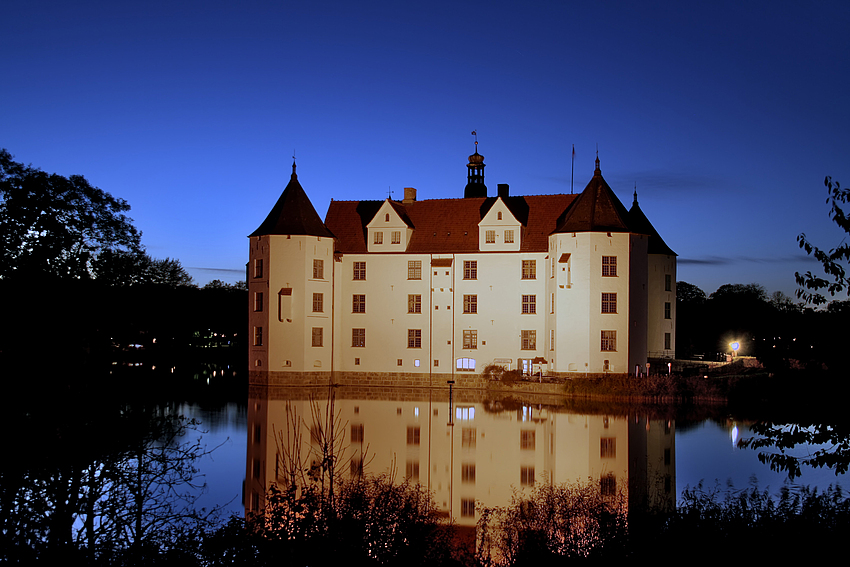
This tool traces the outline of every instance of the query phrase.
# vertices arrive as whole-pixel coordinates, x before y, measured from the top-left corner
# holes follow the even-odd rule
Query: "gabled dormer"
[[[370,253],[377,252],[405,252],[413,232],[413,227],[402,205],[386,198],[376,214],[367,225],[367,248]]]
[[[500,195],[485,214],[479,223],[479,250],[483,252],[494,251],[520,251],[522,223],[516,218]]]

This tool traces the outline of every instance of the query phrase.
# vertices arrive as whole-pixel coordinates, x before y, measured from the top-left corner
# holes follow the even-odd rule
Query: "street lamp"
[[[737,356],[737,352],[740,347],[740,346],[739,342],[735,341],[729,344],[730,347],[733,351],[733,356]]]

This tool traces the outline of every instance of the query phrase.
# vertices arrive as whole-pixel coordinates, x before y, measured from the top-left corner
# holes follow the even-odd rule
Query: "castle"
[[[634,374],[645,371],[649,358],[673,358],[675,351],[675,300],[676,254],[667,246],[638,205],[636,192],[631,210],[626,209],[603,178],[598,157],[593,177],[580,194],[510,196],[509,185],[499,184],[496,196],[488,196],[484,178],[484,157],[475,150],[468,162],[468,181],[463,198],[418,200],[415,188],[405,188],[403,201],[332,201],[323,223],[292,170],[291,180],[263,223],[250,236],[248,279],[252,338],[249,359],[251,384],[326,383],[330,377],[345,376],[345,383],[369,382],[379,376],[386,384],[443,385],[452,378],[459,385],[473,382],[490,363],[536,375]]]

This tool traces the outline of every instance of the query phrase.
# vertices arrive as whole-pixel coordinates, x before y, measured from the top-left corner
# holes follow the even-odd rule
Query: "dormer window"
[[[493,230],[486,230],[485,235],[485,242],[488,243],[495,243],[495,231]]]
[[[378,231],[374,233],[374,244],[382,244],[383,242],[383,232]]]

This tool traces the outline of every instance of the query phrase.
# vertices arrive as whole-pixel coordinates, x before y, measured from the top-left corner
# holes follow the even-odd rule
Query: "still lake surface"
[[[393,472],[397,479],[408,477],[430,488],[439,506],[463,524],[475,521],[469,502],[479,501],[487,506],[505,506],[514,492],[527,491],[534,482],[571,482],[591,478],[607,489],[628,487],[631,495],[676,501],[685,487],[706,486],[745,488],[754,483],[774,494],[785,484],[825,488],[830,485],[850,486],[845,475],[835,475],[831,469],[804,468],[802,476],[790,482],[784,472],[774,472],[758,460],[757,451],[737,448],[735,440],[751,435],[747,424],[725,414],[679,424],[663,416],[674,411],[646,413],[596,405],[589,410],[568,408],[561,397],[506,398],[482,392],[461,391],[425,390],[371,391],[343,387],[335,389],[333,403],[335,435],[342,447],[342,474]],[[263,487],[283,476],[287,460],[308,468],[317,458],[317,430],[330,429],[324,417],[330,408],[327,389],[280,389],[255,391],[246,403],[231,403],[213,407],[184,403],[178,411],[202,422],[204,444],[213,451],[198,463],[208,488],[197,504],[204,507],[223,506],[226,514],[244,515],[246,507],[261,505]],[[813,448],[799,446],[792,454],[804,455]]]

